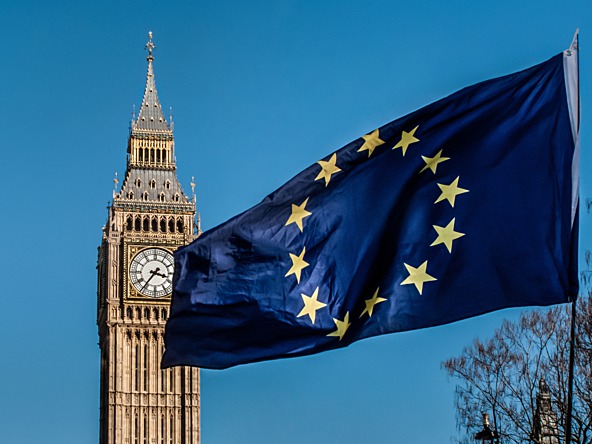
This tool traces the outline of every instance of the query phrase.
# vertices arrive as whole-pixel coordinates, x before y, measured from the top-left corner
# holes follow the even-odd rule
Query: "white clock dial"
[[[173,254],[163,249],[157,248],[149,248],[139,252],[131,261],[130,270],[130,280],[137,291],[146,296],[156,298],[167,296],[172,292],[172,282],[174,266]]]

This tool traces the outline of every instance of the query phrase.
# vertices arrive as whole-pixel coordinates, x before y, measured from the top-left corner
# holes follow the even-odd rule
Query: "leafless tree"
[[[489,340],[475,339],[473,343],[465,348],[460,356],[447,359],[442,365],[449,375],[457,380],[455,403],[459,431],[464,434],[459,443],[475,442],[472,437],[481,427],[481,412],[489,412],[504,444],[537,443],[535,424],[536,399],[541,378],[545,380],[549,388],[552,407],[556,415],[560,442],[564,442],[567,399],[570,323],[570,305],[564,305],[524,312],[516,322],[504,321]],[[577,301],[577,326],[573,410],[572,443],[585,444],[592,443],[592,301],[588,296]]]

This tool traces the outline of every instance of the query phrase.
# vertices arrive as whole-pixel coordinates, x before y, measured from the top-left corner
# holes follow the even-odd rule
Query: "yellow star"
[[[403,131],[402,132],[401,140],[393,147],[393,150],[398,148],[402,148],[402,153],[404,157],[410,144],[415,143],[420,140],[414,137],[415,132],[418,128],[417,125],[414,129],[409,132]]]
[[[455,219],[454,217],[449,224],[445,227],[433,225],[433,229],[434,228],[438,234],[437,239],[429,246],[434,246],[443,243],[447,248],[450,253],[451,253],[453,241],[465,235],[466,234],[454,231]]]
[[[345,334],[347,330],[351,324],[349,321],[349,312],[347,312],[345,316],[343,321],[333,318],[334,323],[335,322],[337,330],[327,335],[328,336],[334,336],[339,337],[340,342],[341,341]]]
[[[436,155],[435,157],[431,158],[423,156],[421,156],[424,161],[426,164],[424,168],[420,171],[420,173],[428,169],[429,168],[435,175],[438,164],[439,164],[450,159],[450,158],[445,157],[441,157],[442,153],[443,150],[440,150]]]
[[[288,220],[285,225],[286,226],[292,223],[296,223],[302,233],[303,231],[303,224],[302,222],[304,218],[309,216],[313,213],[305,210],[305,207],[309,199],[308,197],[303,203],[299,206],[292,204],[292,212]]]
[[[423,264],[416,268],[404,263],[404,265],[409,273],[409,277],[408,277],[400,284],[403,285],[414,284],[421,296],[423,288],[423,283],[438,280],[427,273],[427,265],[428,261],[426,260]]]
[[[332,175],[342,170],[336,166],[336,153],[334,153],[329,161],[321,161],[316,162],[321,166],[321,170],[315,180],[324,179],[327,187]]]
[[[459,177],[457,177],[450,185],[446,185],[438,184],[438,187],[441,189],[442,193],[435,202],[435,204],[445,199],[449,201],[451,207],[454,207],[455,199],[457,195],[469,192],[469,190],[458,187]]]
[[[301,275],[301,271],[309,265],[308,263],[303,260],[305,252],[305,247],[303,247],[301,254],[297,256],[289,252],[290,258],[292,261],[292,266],[288,272],[285,277],[295,273],[298,284],[300,281]]]
[[[374,306],[379,303],[382,302],[386,301],[387,299],[380,297],[378,297],[379,288],[378,287],[372,298],[370,299],[365,300],[365,304],[366,306],[364,310],[360,316],[360,318],[366,313],[368,313],[368,316],[371,317],[373,313]]]
[[[379,130],[377,129],[371,133],[363,136],[362,137],[365,141],[358,151],[361,152],[367,150],[368,152],[368,157],[370,157],[376,147],[385,143],[384,141],[379,138]]]
[[[328,305],[317,300],[318,296],[319,288],[318,286],[313,293],[311,297],[304,294],[301,294],[304,303],[304,307],[301,311],[297,316],[298,317],[309,315],[309,316],[313,325],[316,319],[316,310],[324,307]]]

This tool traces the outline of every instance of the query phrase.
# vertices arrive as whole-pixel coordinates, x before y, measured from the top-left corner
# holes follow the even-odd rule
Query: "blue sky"
[[[144,2],[29,1],[0,3],[0,100],[3,212],[0,222],[3,315],[0,330],[0,443],[98,443],[99,350],[96,323],[96,255],[116,172],[123,176],[128,129],[132,107],[141,103],[146,71],[144,46],[148,31],[154,32],[156,80],[163,108],[173,107],[178,173],[186,192],[194,175],[198,206],[205,230],[252,206],[304,168],[370,130],[470,84],[531,66],[567,48],[576,28],[581,27],[582,167],[582,200],[592,196],[587,105],[592,97],[592,65],[588,56],[592,3],[585,1],[293,1]],[[202,430],[204,443],[412,443],[449,442],[456,433],[453,404],[454,382],[448,380],[439,363],[459,353],[475,336],[488,337],[504,318],[515,319],[520,310],[507,310],[445,326],[365,340],[341,350],[308,357],[248,365],[224,371],[202,371]],[[582,209],[581,250],[590,249],[590,216]]]

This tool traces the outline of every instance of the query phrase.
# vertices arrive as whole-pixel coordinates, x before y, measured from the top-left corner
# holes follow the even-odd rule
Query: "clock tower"
[[[115,190],[98,252],[98,306],[97,319],[101,357],[100,384],[100,444],[198,444],[200,436],[199,368],[183,367],[161,370],[160,363],[163,352],[163,332],[168,315],[172,289],[173,253],[178,247],[187,244],[199,235],[199,228],[195,226],[195,195],[191,200],[184,193],[177,178],[172,119],[166,120],[157,94],[153,68],[155,46],[149,32],[146,85],[140,111],[133,117],[127,147],[127,164],[125,177],[119,191]]]

